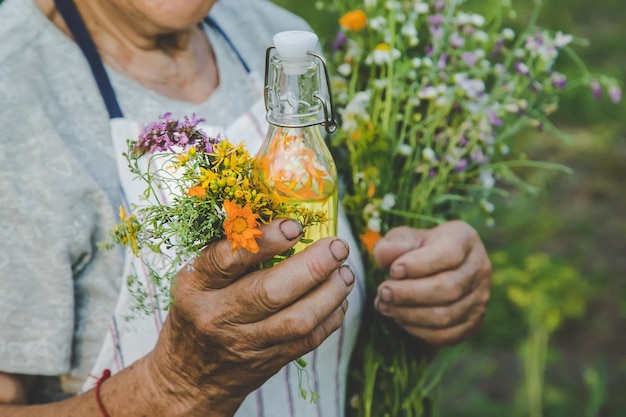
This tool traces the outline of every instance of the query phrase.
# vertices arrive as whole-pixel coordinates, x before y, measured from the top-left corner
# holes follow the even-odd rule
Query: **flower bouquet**
[[[326,212],[312,210],[278,198],[259,183],[254,160],[243,144],[233,144],[226,137],[208,137],[198,126],[204,119],[193,116],[179,120],[166,113],[157,120],[147,125],[137,140],[128,140],[128,151],[124,154],[130,171],[146,186],[140,198],[141,202],[132,207],[133,214],[127,216],[125,208],[120,207],[120,222],[111,232],[105,247],[110,248],[117,244],[125,246],[151,270],[152,283],[167,296],[174,276],[184,263],[192,261],[206,245],[224,237],[232,243],[232,252],[240,248],[255,253],[259,251],[258,240],[262,235],[259,226],[280,217],[297,219],[305,229],[328,221]],[[149,312],[156,306],[147,304],[148,299],[140,281],[129,276],[129,286],[134,290],[137,312]],[[258,267],[268,267],[292,254],[291,249]]]
[[[506,24],[515,13],[508,2],[491,2],[488,14],[480,14],[463,0],[347,0],[333,3],[330,10],[340,15],[340,30],[327,55],[335,73],[332,85],[339,111],[341,127],[331,142],[347,183],[343,203],[355,231],[360,235],[366,267],[368,299],[356,355],[353,364],[356,414],[360,416],[425,416],[431,414],[432,396],[437,377],[426,378],[427,355],[417,354],[416,341],[374,310],[373,301],[378,285],[387,277],[369,255],[376,240],[389,229],[401,225],[427,227],[464,216],[469,211],[481,211],[487,224],[492,223],[493,197],[506,194],[508,188],[515,186],[528,191],[533,190],[516,171],[519,167],[544,168],[568,172],[568,168],[557,164],[516,158],[510,151],[511,142],[526,128],[546,130],[562,135],[548,117],[558,109],[559,96],[568,89],[588,85],[595,93],[606,87],[613,102],[622,99],[618,82],[605,76],[591,74],[570,47],[577,40],[571,35],[539,28],[536,23],[542,1],[535,0],[535,7],[521,31],[516,32]],[[564,55],[570,57],[581,71],[577,79],[569,79],[556,69],[557,60]]]

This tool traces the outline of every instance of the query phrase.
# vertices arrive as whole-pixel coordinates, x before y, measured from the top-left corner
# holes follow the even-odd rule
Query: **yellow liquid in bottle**
[[[303,239],[314,241],[337,234],[338,198],[338,189],[336,169],[331,155],[323,141],[318,127],[310,128],[294,128],[272,127],[256,159],[256,167],[259,180],[274,199],[288,204],[295,203],[298,209],[305,209],[313,213],[322,213],[327,220],[321,223],[305,227]],[[298,253],[311,243],[298,242],[294,247]],[[295,213],[292,217],[300,220]]]
[[[306,228],[303,237],[305,239],[316,241],[322,238],[337,235],[337,219],[338,215],[337,211],[338,203],[338,195],[336,189],[329,198],[317,201],[316,200],[302,201],[298,202],[298,206],[316,212],[325,212],[328,220],[320,224],[313,225]],[[298,242],[294,247],[296,253],[301,251],[311,243]]]

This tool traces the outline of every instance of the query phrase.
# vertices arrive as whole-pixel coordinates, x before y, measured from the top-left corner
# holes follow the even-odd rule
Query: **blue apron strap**
[[[114,91],[99,54],[73,1],[71,0],[54,0],[56,6],[73,36],[88,62],[97,85],[108,111],[110,118],[122,117],[123,115]]]
[[[250,74],[251,70],[231,40],[223,30],[211,16],[206,16],[204,19],[205,23],[214,28],[225,40],[231,48],[244,68],[246,73]]]

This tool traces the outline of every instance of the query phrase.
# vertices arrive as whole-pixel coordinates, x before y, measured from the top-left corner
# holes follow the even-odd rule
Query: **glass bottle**
[[[268,48],[266,56],[265,89],[266,118],[269,126],[265,139],[256,156],[255,164],[259,180],[269,193],[282,202],[296,203],[299,208],[325,212],[328,221],[305,229],[304,239],[316,240],[323,237],[337,235],[338,185],[336,166],[322,135],[322,126],[329,134],[336,130],[336,124],[332,116],[334,112],[327,71],[323,58],[314,52],[318,39],[314,33],[302,31],[289,31],[276,34],[273,38],[274,46]],[[295,246],[296,251],[302,250],[305,245],[301,242]]]

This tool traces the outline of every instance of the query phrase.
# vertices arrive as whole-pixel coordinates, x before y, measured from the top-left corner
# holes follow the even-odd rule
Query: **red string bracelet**
[[[95,387],[95,391],[96,401],[99,409],[103,417],[110,417],[105,408],[102,402],[100,395],[100,387],[103,382],[111,376],[111,371],[108,369],[104,369],[102,375],[96,382]]]

